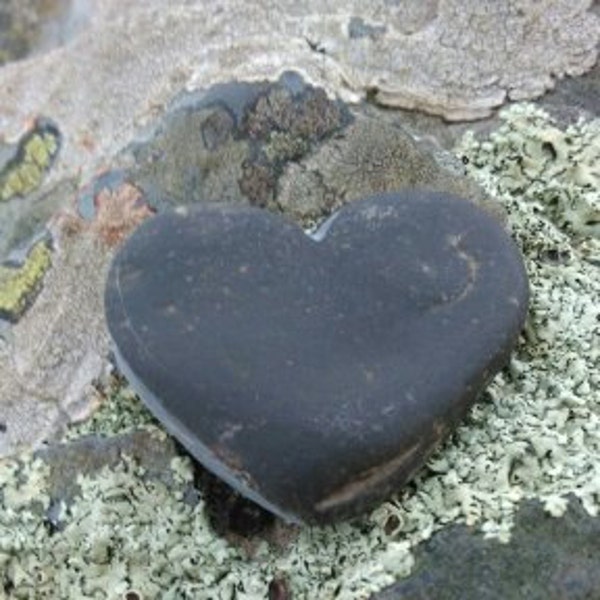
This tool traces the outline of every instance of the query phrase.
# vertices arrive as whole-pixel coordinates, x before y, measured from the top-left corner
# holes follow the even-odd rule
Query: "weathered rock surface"
[[[598,568],[600,553],[600,521],[583,510],[579,501],[572,497],[568,512],[563,517],[557,518],[550,516],[537,502],[531,501],[523,503],[517,515],[511,541],[507,544],[485,539],[481,534],[465,526],[450,527],[436,535],[417,550],[414,574],[388,589],[372,596],[372,600],[486,600],[527,598],[533,600],[592,600],[600,595],[600,572]]]
[[[0,323],[0,420],[3,425],[0,435],[0,455],[11,454],[21,447],[34,447],[55,435],[69,422],[83,418],[92,411],[94,404],[91,384],[106,371],[108,346],[102,306],[102,293],[108,264],[114,245],[149,213],[139,194],[132,185],[123,185],[114,193],[105,190],[97,194],[98,211],[93,221],[87,222],[70,213],[58,211],[46,228],[42,225],[38,233],[51,238],[52,245],[42,246],[43,254],[33,264],[31,258],[39,247],[35,245],[22,266],[4,267],[4,273],[0,273],[0,291],[7,297],[27,300],[27,310],[12,324]],[[7,271],[15,271],[20,277],[1,277]],[[65,190],[60,187],[50,193],[60,196]],[[35,302],[30,301],[29,288],[34,292]],[[41,269],[42,259],[51,264]]]
[[[18,136],[23,123],[33,115],[44,114],[58,122],[65,135],[64,155],[59,168],[74,171],[81,167],[87,178],[130,140],[139,126],[150,122],[182,87],[200,90],[221,81],[274,79],[284,70],[295,69],[305,74],[310,81],[349,100],[361,100],[370,92],[378,101],[397,106],[422,109],[449,118],[479,118],[507,100],[538,97],[563,75],[578,75],[591,68],[596,60],[600,23],[588,0],[557,0],[510,2],[435,0],[424,2],[304,2],[278,1],[242,2],[231,0],[219,4],[179,0],[166,6],[161,0],[144,2],[101,0],[86,7],[85,23],[67,44],[21,61],[6,64],[0,73],[0,132],[9,139]]]
[[[63,45],[85,26],[87,16],[91,8],[91,0],[45,0],[41,3],[37,0],[5,0],[0,7],[0,66],[6,63],[45,52],[55,47]]]
[[[200,461],[247,496],[289,520],[321,522],[362,511],[410,479],[467,410],[483,386],[504,363],[522,325],[527,307],[527,282],[521,258],[500,224],[485,212],[455,196],[414,191],[370,197],[336,212],[310,239],[297,226],[261,210],[218,204],[162,214],[139,228],[116,256],[106,289],[107,324],[116,345],[117,363],[153,412]]]

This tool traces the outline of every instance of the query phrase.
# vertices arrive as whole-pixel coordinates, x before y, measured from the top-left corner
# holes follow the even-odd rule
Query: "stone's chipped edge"
[[[414,456],[423,447],[423,442],[419,441],[411,446],[400,455],[396,456],[384,463],[371,468],[360,474],[353,481],[346,484],[319,501],[318,501],[314,508],[319,512],[324,512],[341,506],[354,500],[370,490],[379,483],[386,481],[394,474],[401,471],[407,464],[411,462]],[[405,478],[410,480],[410,475]]]

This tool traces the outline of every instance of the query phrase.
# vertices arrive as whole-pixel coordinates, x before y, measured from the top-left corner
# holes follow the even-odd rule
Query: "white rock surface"
[[[0,67],[0,138],[15,141],[35,116],[44,115],[59,125],[64,146],[48,178],[49,188],[56,181],[77,176],[84,184],[146,125],[163,112],[166,105],[180,90],[200,88],[231,79],[274,79],[284,70],[295,69],[310,81],[347,100],[359,100],[369,93],[380,103],[421,109],[453,119],[483,117],[505,100],[537,96],[553,85],[554,77],[581,74],[595,63],[600,32],[600,19],[592,12],[590,0],[407,0],[352,1],[316,0],[195,1],[71,0],[81,22],[81,7],[89,8],[88,23],[64,45]],[[100,294],[108,255],[88,235],[65,243],[57,254],[48,286],[28,316],[11,331],[12,341],[0,348],[0,421],[10,432],[0,436],[0,456],[22,444],[35,444],[66,422],[87,412],[84,399],[88,384],[103,371],[107,349]]]

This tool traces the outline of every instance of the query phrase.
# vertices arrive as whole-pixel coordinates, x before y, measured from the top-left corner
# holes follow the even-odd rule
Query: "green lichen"
[[[51,266],[51,251],[47,242],[42,240],[34,245],[23,264],[19,266],[6,266],[0,265],[0,317],[12,321],[18,320],[29,306],[40,291],[44,277]]]
[[[496,174],[493,180],[489,182],[495,195],[502,194],[519,197],[526,201],[536,204],[538,209],[561,229],[571,234],[600,238],[600,149],[600,119],[589,122],[580,121],[562,130],[543,110],[529,105],[521,105],[505,113],[504,124],[490,136],[488,141],[478,142],[471,132],[463,139],[459,152],[470,159],[468,170],[477,177],[483,171]]]
[[[508,541],[518,504],[525,498],[540,498],[551,515],[560,516],[566,508],[565,495],[574,493],[591,516],[600,513],[600,360],[598,308],[600,271],[591,258],[600,252],[600,240],[561,218],[537,181],[541,167],[513,168],[517,163],[535,155],[544,165],[549,156],[524,151],[542,143],[545,128],[559,136],[566,133],[534,107],[515,106],[503,114],[504,126],[491,139],[479,141],[468,135],[456,151],[468,161],[470,173],[508,213],[508,223],[523,252],[531,286],[530,324],[507,369],[498,375],[465,421],[408,487],[359,520],[323,528],[307,527],[283,551],[263,544],[251,558],[213,532],[207,523],[203,498],[194,506],[182,500],[183,487],[191,481],[192,467],[188,459],[176,459],[172,467],[178,481],[168,488],[161,482],[148,481],[135,463],[125,458],[118,467],[80,479],[81,494],[60,515],[62,527],[50,532],[40,509],[49,505],[45,465],[28,457],[0,462],[0,566],[6,598],[116,598],[133,589],[144,598],[249,599],[265,598],[270,579],[285,576],[295,599],[364,599],[410,571],[413,561],[410,549],[449,523],[461,522],[478,527],[486,536]],[[597,188],[581,185],[571,161],[585,153],[588,141],[598,146],[598,121],[574,125],[570,147],[581,151],[560,153],[562,166],[552,184],[559,193],[578,193],[582,207],[592,207],[597,200]],[[106,434],[149,422],[148,413],[126,388],[115,386],[105,410],[98,413],[91,430]]]
[[[265,155],[270,163],[278,162],[282,163],[299,158],[308,152],[310,147],[308,142],[305,138],[299,137],[295,137],[287,133],[275,131],[271,133],[267,143],[264,148]]]
[[[50,167],[59,149],[59,141],[58,134],[52,129],[41,127],[26,135],[22,141],[15,160],[11,161],[0,175],[0,201],[7,201],[14,197],[21,197],[30,193],[39,187],[46,172]]]
[[[114,436],[145,428],[150,428],[154,431],[163,431],[158,428],[158,423],[149,411],[145,409],[133,391],[120,378],[112,378],[101,393],[101,403],[98,409],[87,419],[70,427],[65,434],[65,439],[69,440],[91,435],[102,436]]]
[[[93,477],[79,477],[80,496],[72,506],[60,508],[60,521],[66,525],[58,531],[50,532],[42,513],[51,505],[46,491],[48,470],[40,460],[0,462],[0,495],[3,499],[3,510],[0,516],[0,573],[4,573],[4,585],[10,581],[10,598],[117,598],[133,590],[145,599],[253,599],[265,597],[269,581],[277,574],[286,572],[295,587],[307,584],[293,574],[313,573],[312,598],[332,598],[336,589],[341,588],[340,598],[355,596],[362,590],[371,588],[369,571],[359,567],[367,538],[360,528],[351,526],[305,531],[290,552],[278,556],[264,545],[252,559],[213,533],[207,521],[202,500],[193,506],[185,502],[182,495],[194,476],[190,460],[176,457],[171,463],[173,482],[168,488],[163,482],[144,478],[144,470],[125,456],[117,468],[104,470]],[[391,582],[395,576],[407,573],[411,563],[408,554],[405,562],[389,559],[407,550],[407,543],[394,543],[378,556],[381,562],[371,565],[372,574]],[[353,544],[344,551],[355,568],[345,569],[346,581],[338,581],[338,566],[330,562],[331,554],[348,542]],[[371,543],[375,552],[377,537],[371,537]]]

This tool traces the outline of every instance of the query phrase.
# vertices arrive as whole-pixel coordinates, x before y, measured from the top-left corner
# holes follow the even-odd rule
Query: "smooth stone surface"
[[[520,254],[507,234],[493,217],[470,203],[450,195],[417,191],[375,196],[346,206],[323,225],[313,240],[292,223],[258,208],[214,203],[162,214],[143,223],[117,254],[110,270],[104,302],[118,365],[152,411],[200,462],[248,497],[288,520],[320,523],[359,513],[390,494],[410,479],[461,418],[486,383],[505,362],[523,324],[527,308],[528,286]]]

